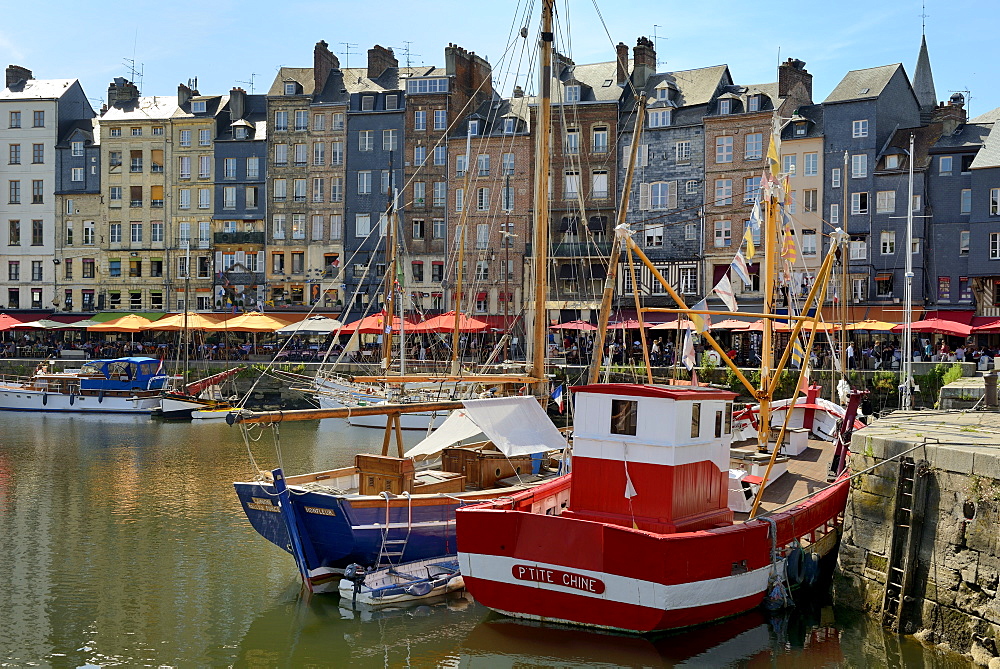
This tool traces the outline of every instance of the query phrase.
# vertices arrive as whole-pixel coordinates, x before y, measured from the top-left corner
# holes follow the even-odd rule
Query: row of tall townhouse
[[[460,292],[462,309],[497,322],[522,311],[530,270],[537,100],[516,87],[507,99],[497,93],[488,61],[452,43],[444,49],[444,66],[401,67],[391,49],[375,45],[363,67],[344,68],[323,41],[314,46],[312,68],[281,67],[266,94],[201,95],[194,80],[171,96],[144,96],[125,78],[111,82],[106,106],[95,115],[76,80],[36,80],[27,69],[10,65],[1,99],[0,139],[9,157],[0,166],[8,197],[0,202],[7,244],[0,244],[0,305],[9,309],[136,310],[344,307],[348,319],[381,308],[386,281],[396,285],[405,309],[435,313],[452,309]],[[643,267],[634,286],[626,266],[607,267],[635,130],[635,103],[641,94],[646,104],[625,220],[653,263],[691,303],[710,295],[741,244],[765,167],[771,132],[780,133],[779,170],[789,181],[791,215],[799,250],[789,290],[808,289],[837,226],[850,234],[847,277],[835,293],[867,306],[897,309],[903,295],[907,252],[913,259],[915,300],[923,306],[1000,317],[1000,137],[993,135],[997,110],[968,120],[962,95],[937,103],[926,42],[922,42],[912,80],[900,64],[850,71],[823,101],[814,101],[812,77],[801,60],[787,59],[771,84],[739,85],[726,65],[658,73],[653,43],[643,36],[632,49],[619,42],[612,61],[582,65],[557,52],[552,72],[553,130],[549,181],[548,316],[565,319],[592,316],[609,273],[616,279],[618,305],[631,308],[635,289],[655,304],[671,301]],[[397,222],[400,267],[389,277],[383,241],[392,211]],[[760,304],[758,257],[750,263],[751,283],[733,282],[741,304]],[[914,244],[906,247],[907,205],[912,209]],[[915,175],[913,197],[909,199],[910,161]]]

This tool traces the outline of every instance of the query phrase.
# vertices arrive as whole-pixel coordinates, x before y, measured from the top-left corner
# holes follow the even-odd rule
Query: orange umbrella
[[[87,331],[106,332],[125,332],[136,333],[141,331],[151,324],[151,321],[141,316],[134,314],[128,314],[128,315],[99,324],[88,326]]]
[[[167,316],[152,323],[144,329],[147,330],[160,331],[182,331],[185,326],[185,314],[181,313]],[[217,317],[207,315],[195,312],[187,312],[187,326],[189,330],[202,330],[215,325],[218,321]]]
[[[639,321],[635,319],[629,319],[627,320],[608,325],[607,329],[611,330],[622,329],[638,329],[640,325]],[[653,327],[654,324],[646,322],[642,322],[642,327],[649,328]]]
[[[283,322],[259,312],[249,312],[220,322],[205,326],[203,329],[210,331],[255,332],[271,333],[285,326]]]
[[[385,312],[381,312],[367,316],[357,321],[344,325],[341,332],[347,334],[357,332],[361,334],[383,334],[385,331]],[[399,332],[401,322],[399,316],[394,316],[392,322],[391,328],[393,332]],[[407,320],[406,323],[408,328],[414,325],[411,321]]]
[[[726,319],[721,321],[712,323],[709,329],[716,330],[716,329],[723,330],[740,330],[747,331],[752,324],[750,321],[744,321],[733,319]]]
[[[427,333],[431,332],[440,333],[445,333],[454,331],[456,318],[454,310],[429,319],[408,329],[409,332],[418,333]],[[488,328],[488,323],[461,314],[459,317],[459,332],[480,332]]]
[[[867,319],[865,320],[847,325],[845,329],[849,331],[861,330],[864,331],[875,331],[884,332],[891,331],[897,324],[873,319]]]
[[[651,327],[650,330],[676,330],[695,329],[695,326],[693,322],[687,319],[678,319],[676,321],[658,324]]]
[[[804,331],[810,331],[814,329],[819,332],[831,332],[837,330],[838,326],[833,323],[825,322],[821,322],[815,323],[815,328],[813,323],[808,321],[803,324],[802,329]],[[775,330],[781,332],[788,332],[792,330],[795,324],[777,323],[775,325]]]

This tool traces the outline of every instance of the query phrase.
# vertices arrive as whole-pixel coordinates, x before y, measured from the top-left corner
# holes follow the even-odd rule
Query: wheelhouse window
[[[638,402],[633,400],[612,399],[610,433],[636,436],[637,420],[637,412]]]

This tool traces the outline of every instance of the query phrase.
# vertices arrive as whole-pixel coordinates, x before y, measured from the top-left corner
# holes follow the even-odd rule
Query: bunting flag
[[[744,283],[746,285],[752,285],[748,265],[742,251],[738,251],[731,264],[731,268]]]
[[[730,280],[728,274],[724,274],[713,290],[724,303],[730,311],[737,311],[737,304],[732,285]]]
[[[805,350],[801,341],[801,335],[793,340],[793,346],[791,358],[792,364],[796,367],[801,368],[805,357]]]
[[[709,329],[711,325],[711,319],[710,315],[697,313],[691,313],[689,317],[692,322],[694,323],[696,332],[700,334],[703,333]],[[702,299],[701,301],[692,307],[692,310],[697,311],[704,311],[708,309],[706,299]]]
[[[773,134],[770,138],[769,146],[767,156],[768,156],[770,171],[773,175],[777,175],[779,172],[779,164],[778,151],[775,140],[775,136]]]
[[[783,236],[783,240],[781,252],[781,256],[788,262],[793,265],[797,262],[798,254],[796,243],[790,226],[785,226]]]
[[[682,348],[682,354],[681,361],[689,371],[693,371],[696,363],[696,357],[692,335],[690,329],[687,329],[685,339]]]
[[[747,258],[753,259],[755,252],[754,236],[759,233],[761,221],[760,199],[754,201],[748,223],[745,227],[744,238],[747,248]]]
[[[638,495],[635,489],[629,474],[627,465],[625,469],[626,477],[626,484],[625,491],[624,495],[626,499],[630,499]]]

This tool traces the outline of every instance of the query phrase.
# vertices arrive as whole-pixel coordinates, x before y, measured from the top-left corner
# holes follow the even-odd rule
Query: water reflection
[[[798,666],[890,666],[915,663],[943,667],[964,666],[964,659],[938,654],[860,622],[835,620],[827,608],[772,620],[757,612],[698,630],[649,639],[514,622],[492,614],[466,596],[451,596],[410,608],[371,610],[331,596],[303,596],[292,559],[251,530],[230,485],[255,473],[241,432],[222,423],[166,423],[135,416],[67,416],[0,412],[0,523],[5,543],[0,568],[0,664],[73,666],[142,665],[275,667],[490,666],[754,666],[762,664]],[[254,433],[248,447],[257,467],[268,469],[282,462],[289,471],[300,472],[349,464],[357,452],[376,452],[381,448],[382,432],[326,421],[283,424],[276,438],[269,430]],[[406,441],[413,444],[422,435],[408,432]]]

